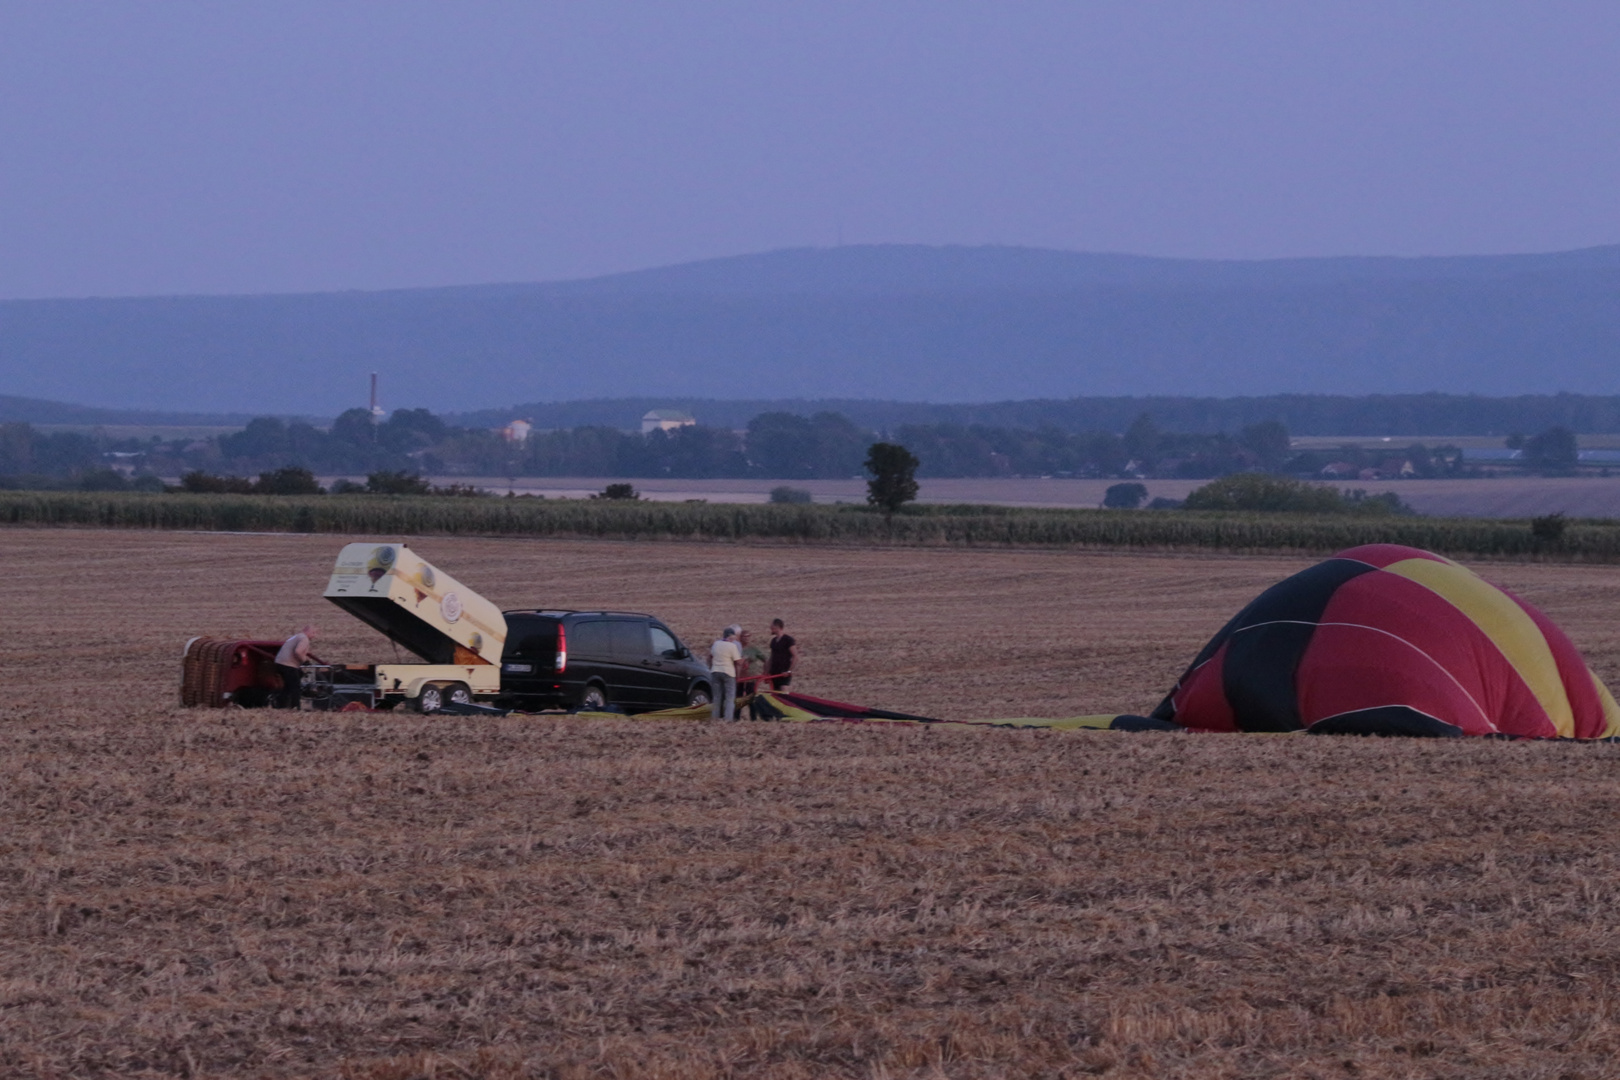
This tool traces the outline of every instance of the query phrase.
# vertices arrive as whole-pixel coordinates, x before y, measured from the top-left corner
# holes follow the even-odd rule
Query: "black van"
[[[527,610],[504,612],[507,634],[501,672],[501,701],[509,707],[527,711],[555,708],[599,709],[611,705],[634,713],[710,702],[709,671],[670,629],[652,616],[637,613]]]

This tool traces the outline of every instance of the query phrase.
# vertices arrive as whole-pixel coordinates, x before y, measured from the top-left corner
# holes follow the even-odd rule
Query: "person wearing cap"
[[[742,653],[736,639],[742,628],[735,624],[725,628],[720,638],[711,645],[710,652],[711,690],[711,719],[731,721],[735,719],[736,677]]]

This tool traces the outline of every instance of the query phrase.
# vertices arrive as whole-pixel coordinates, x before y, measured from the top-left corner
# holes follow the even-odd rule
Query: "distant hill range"
[[[244,426],[253,418],[252,414],[166,412],[159,410],[107,408],[5,395],[0,395],[0,423],[28,423],[38,426],[104,427],[125,426],[150,427],[221,427]]]
[[[1156,395],[1403,394],[1431,391],[1494,395],[1620,392],[1620,245],[1556,254],[1430,258],[1347,258],[1240,261],[1179,260],[999,247],[891,246],[785,250],[570,282],[298,295],[84,299],[0,302],[0,391],[24,397],[80,401],[106,408],[331,415],[364,401],[368,371],[382,372],[385,405],[468,411],[507,402],[623,398],[877,399],[952,402]]]

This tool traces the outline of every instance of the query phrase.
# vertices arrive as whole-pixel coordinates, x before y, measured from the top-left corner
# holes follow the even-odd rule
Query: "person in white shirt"
[[[317,634],[313,625],[305,625],[283,643],[275,659],[274,663],[284,685],[277,697],[277,705],[281,708],[299,709],[300,703],[302,671],[301,666],[310,658],[312,638]]]
[[[741,632],[741,626],[733,625],[725,628],[721,637],[712,644],[710,649],[711,693],[711,719],[735,720],[736,677],[742,653],[736,639]]]

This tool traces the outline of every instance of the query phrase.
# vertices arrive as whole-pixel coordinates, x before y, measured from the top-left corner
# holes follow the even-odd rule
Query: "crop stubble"
[[[821,727],[190,712],[173,707],[180,645],[190,633],[276,635],[309,615],[331,630],[319,648],[347,660],[391,656],[373,633],[320,605],[334,539],[21,530],[0,532],[13,610],[3,656],[0,930],[0,1072],[23,1075],[672,1076],[1601,1076],[1613,1073],[1616,747]],[[808,690],[946,717],[1148,710],[1201,642],[1249,596],[1304,563],[1287,559],[433,539],[423,554],[502,604],[595,605],[657,611],[699,647],[720,623],[786,616],[806,645]],[[1606,678],[1620,676],[1620,645],[1610,624],[1620,573],[1601,567],[1499,564],[1484,569],[1559,619]]]

